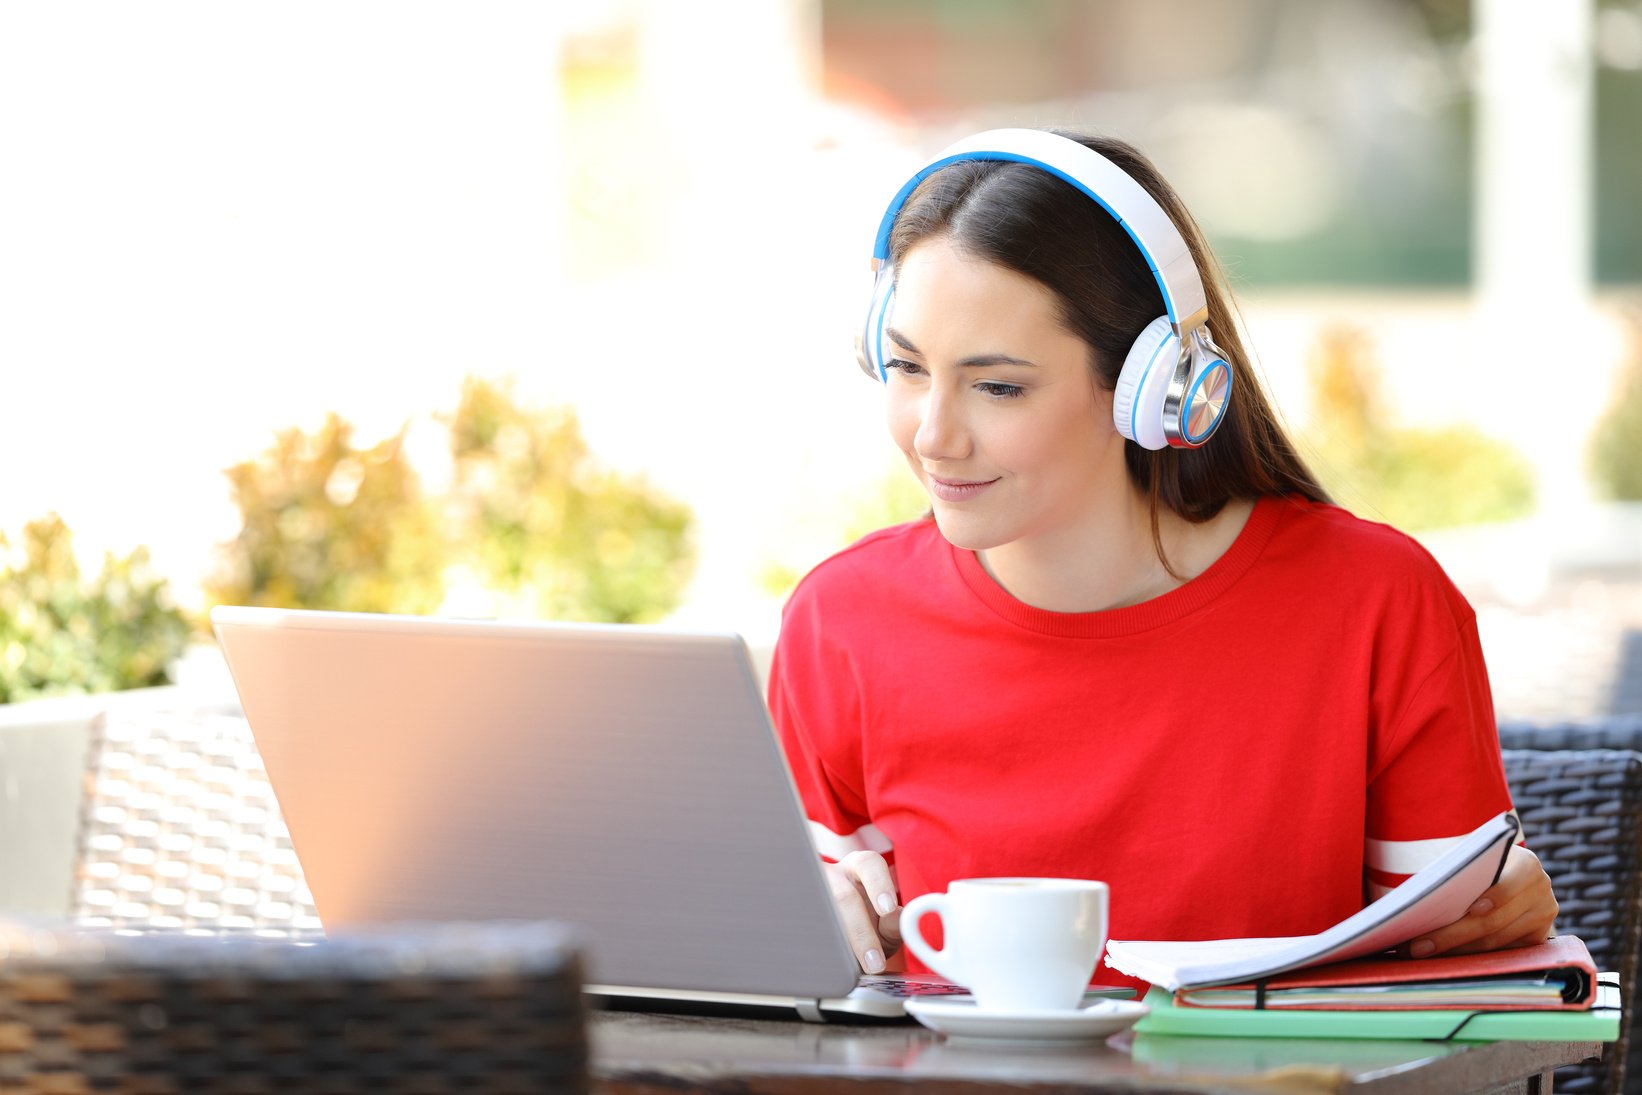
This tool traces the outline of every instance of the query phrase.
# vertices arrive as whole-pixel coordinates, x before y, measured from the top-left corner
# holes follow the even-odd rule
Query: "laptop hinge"
[[[798,999],[794,1001],[794,1006],[800,1017],[805,1021],[821,1023],[827,1021],[821,1009],[819,1000]]]

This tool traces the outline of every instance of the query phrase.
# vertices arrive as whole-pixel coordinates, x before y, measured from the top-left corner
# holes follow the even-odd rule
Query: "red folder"
[[[1274,1010],[1581,1010],[1590,1008],[1596,996],[1597,972],[1583,940],[1563,934],[1538,945],[1467,955],[1424,958],[1370,957],[1294,971],[1256,982],[1175,991],[1174,1002],[1179,1007],[1259,1008]]]

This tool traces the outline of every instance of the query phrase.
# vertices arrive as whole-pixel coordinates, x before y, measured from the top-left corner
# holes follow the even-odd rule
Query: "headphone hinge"
[[[1178,321],[1172,321],[1171,325],[1177,338],[1184,344],[1190,341],[1188,337],[1192,332],[1201,329],[1206,331],[1208,320],[1208,309],[1206,304]]]

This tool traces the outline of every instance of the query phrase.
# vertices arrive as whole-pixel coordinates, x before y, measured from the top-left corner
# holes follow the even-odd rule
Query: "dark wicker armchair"
[[[241,935],[119,934],[105,929],[0,925],[0,1091],[164,1093],[363,1092],[581,1092],[587,1089],[586,1030],[577,953],[564,928],[544,921],[407,926],[307,942]]]
[[[1577,935],[1586,942],[1598,969],[1619,971],[1626,1015],[1619,1043],[1609,1048],[1601,1059],[1557,1071],[1557,1091],[1614,1093],[1642,1090],[1642,1067],[1627,1069],[1629,1049],[1633,1044],[1635,985],[1642,934],[1642,752],[1612,749],[1531,749],[1505,748],[1505,769],[1527,841],[1540,858],[1552,880],[1560,906],[1556,931]]]

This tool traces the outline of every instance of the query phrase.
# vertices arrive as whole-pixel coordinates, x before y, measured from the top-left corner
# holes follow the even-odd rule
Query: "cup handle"
[[[949,980],[962,984],[965,980],[947,949],[934,950],[924,938],[919,925],[925,913],[934,912],[941,916],[944,923],[947,918],[947,896],[944,892],[922,894],[903,907],[899,925],[904,944],[928,967]]]

